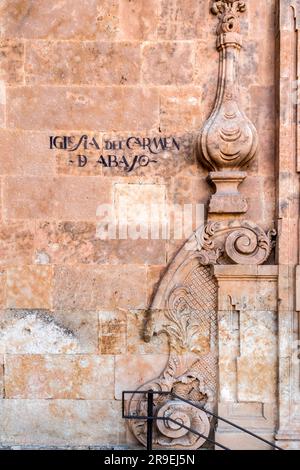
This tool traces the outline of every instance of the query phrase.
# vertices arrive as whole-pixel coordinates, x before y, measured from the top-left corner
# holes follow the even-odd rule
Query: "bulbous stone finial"
[[[239,101],[238,65],[239,53],[242,46],[242,38],[240,34],[240,26],[239,15],[247,9],[245,1],[229,0],[213,1],[212,13],[218,15],[219,23],[217,30],[217,46],[220,56],[219,78],[217,94],[214,108],[209,118],[204,125],[198,140],[197,148],[199,160],[211,170],[209,178],[215,185],[217,189],[210,202],[209,213],[243,213],[247,211],[247,202],[239,193],[238,186],[246,177],[246,172],[242,171],[253,158],[256,152],[258,143],[257,130],[241,109]]]

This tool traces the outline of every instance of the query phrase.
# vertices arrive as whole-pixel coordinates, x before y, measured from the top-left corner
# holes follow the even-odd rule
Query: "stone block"
[[[166,261],[166,242],[163,240],[95,240],[94,247],[94,262],[98,264],[125,264],[129,265],[133,264],[140,265],[163,265]]]
[[[97,353],[98,349],[98,313],[94,311],[78,311],[74,310],[70,311],[62,310],[58,311],[38,310],[29,310],[14,309],[2,311],[0,317],[0,352],[8,354],[79,354]]]
[[[77,220],[96,220],[97,207],[101,204],[111,203],[111,183],[107,178],[103,179],[96,177],[82,177],[80,180],[80,192],[78,184],[79,182],[76,177],[60,177],[56,178],[46,177],[8,177],[5,182],[4,188],[5,216],[8,219],[40,219]]]
[[[68,85],[72,84],[81,85],[131,85],[139,83],[140,79],[141,60],[140,47],[138,43],[119,42],[117,43],[93,41],[84,42],[52,41],[33,41],[28,48],[25,67],[26,77],[26,82],[30,84],[55,84]]]
[[[164,369],[167,363],[168,355],[161,354],[143,355],[137,355],[127,354],[125,355],[117,356],[115,366],[115,398],[118,400],[122,398],[122,392],[136,390],[140,386],[159,376]]]
[[[40,132],[24,132],[5,129],[0,131],[0,175],[38,176],[42,177],[46,175],[49,176],[55,174],[55,161],[52,152],[49,148],[49,134]]]
[[[140,40],[144,41],[149,40],[155,40],[157,33],[157,26],[160,4],[159,0],[149,0],[146,2],[142,2],[139,0],[119,0],[119,38],[127,40]]]
[[[127,333],[126,314],[122,311],[118,311],[114,312],[99,312],[99,349],[101,354],[110,354],[117,355],[126,353],[127,345]]]
[[[43,176],[39,178],[33,177],[8,177],[5,179],[3,191],[4,209],[4,216],[7,220],[14,219],[33,219],[54,217],[55,179],[50,177]]]
[[[199,129],[204,121],[202,114],[202,92],[200,87],[192,86],[177,88],[171,87],[160,89],[160,124],[162,132],[184,132],[191,131],[196,128]],[[180,113],[177,112],[180,108]]]
[[[92,310],[97,309],[102,310],[106,309],[110,310],[114,310],[118,308],[131,308],[142,309],[146,307],[147,292],[146,277],[146,267],[142,266],[91,266],[69,267],[63,266],[55,268],[54,293],[54,306],[58,309],[75,309]]]
[[[143,79],[144,83],[155,85],[186,85],[193,82],[193,78],[194,68],[193,70],[194,56],[193,49],[191,44],[186,42],[164,42],[160,43],[152,43],[144,45],[143,50]]]
[[[24,86],[26,87],[9,88],[7,92],[7,123],[9,127],[30,130],[45,130],[49,128],[49,122],[52,129],[61,129],[70,130],[79,129],[105,131],[116,129],[122,131],[136,131],[155,128],[158,124],[158,94],[155,89],[136,87],[90,87]]]
[[[0,399],[4,398],[4,359],[3,355],[0,354]]]
[[[240,426],[255,433],[258,432],[266,431],[270,432],[274,428],[276,420],[276,403],[248,402],[225,402],[218,403],[218,413],[219,415],[235,424]],[[232,426],[224,422],[219,421],[218,426],[218,431],[227,431],[231,432],[234,431]]]
[[[238,401],[272,402],[276,396],[276,389],[277,371],[276,362],[268,357],[264,358],[255,356],[255,351],[254,354],[237,358],[237,375],[238,397]]]
[[[47,309],[52,307],[52,285],[53,271],[52,267],[48,265],[42,266],[43,265],[37,266],[32,265],[30,266],[19,266],[7,268],[7,307],[10,308],[33,309]]]
[[[69,264],[86,264],[94,262],[94,248],[96,233],[96,224],[89,222],[45,222],[39,221],[36,226],[35,247],[35,259],[36,263]]]
[[[29,39],[46,38],[58,39],[56,38],[69,39],[73,38],[82,39],[91,39],[95,37],[97,32],[97,20],[101,25],[101,11],[98,18],[98,8],[99,2],[96,0],[64,0],[55,6],[47,0],[38,0],[33,3],[29,0],[5,0],[1,2],[0,13],[0,27],[1,35],[5,37],[21,37]],[[107,0],[103,3],[106,8],[112,2]],[[109,27],[108,32],[109,38]]]
[[[207,32],[211,29],[213,30],[215,26],[214,18],[210,15],[209,8],[205,8],[198,0],[162,0],[158,28],[158,37],[162,39],[186,40],[191,39],[196,39],[203,31]]]
[[[167,355],[169,351],[169,343],[166,335],[162,334],[153,336],[150,342],[145,342],[145,329],[148,316],[146,311],[133,311],[131,310],[127,312],[127,350],[128,354],[139,355],[149,355],[158,354]],[[167,321],[163,311],[157,311],[159,310],[151,312],[152,319],[155,326],[155,330],[163,330],[163,325],[167,323]]]
[[[0,39],[0,80],[6,83],[11,84],[18,84],[23,83],[24,77],[24,45],[21,41],[17,40],[9,39]]]
[[[4,81],[0,81],[0,128],[4,128],[6,124],[6,86]]]
[[[0,401],[0,417],[2,424],[0,434],[2,446],[8,445],[31,446],[69,446],[71,441],[73,446],[108,445],[115,445],[123,441],[125,425],[124,420],[121,420],[121,404],[115,401],[103,400],[25,400],[12,399]]]
[[[7,354],[5,358],[5,388],[6,398],[11,399],[66,399],[89,400],[98,400],[113,399],[114,393],[114,379],[113,375],[114,367],[114,357],[106,356],[82,355],[11,355]]]
[[[0,309],[3,308],[5,308],[6,304],[6,288],[7,280],[6,271],[0,269]]]
[[[31,264],[33,260],[35,224],[33,223],[25,222],[19,221],[21,222],[9,223],[0,223],[0,266]]]
[[[114,188],[114,200],[116,213],[119,214],[119,237],[125,239],[133,240],[153,238],[153,234],[158,239],[162,239],[163,229],[166,225],[167,210],[166,201],[166,192],[165,185],[161,184],[127,184],[117,183]],[[120,232],[120,226],[124,228],[124,234]]]
[[[106,176],[111,176],[126,177],[129,181],[134,177],[146,177],[148,182],[151,177],[157,177],[157,181],[167,181],[172,177],[180,174],[190,176],[194,175],[196,171],[202,171],[196,168],[196,160],[194,155],[195,135],[189,132],[184,133],[168,132],[166,135],[161,137],[159,133],[153,131],[145,133],[135,133],[134,138],[132,134],[118,133],[108,133],[103,135],[103,149],[106,154],[110,153],[107,148],[113,145],[118,146],[120,141],[122,149],[111,153],[117,153],[121,156],[125,154],[129,167],[122,165],[111,167],[106,167],[103,165],[102,174]],[[139,166],[137,162],[133,166],[135,154],[140,156],[144,154],[150,160]]]
[[[217,431],[215,435],[215,440],[219,443],[223,445],[231,450],[272,450],[271,446],[245,433],[239,432],[219,432]],[[264,438],[270,442],[274,442],[274,437],[273,433],[259,433],[260,437]],[[221,450],[216,445],[214,450]]]

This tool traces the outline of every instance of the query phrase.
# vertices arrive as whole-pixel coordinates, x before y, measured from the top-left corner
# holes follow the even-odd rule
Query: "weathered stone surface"
[[[213,19],[209,13],[209,9],[202,5],[202,3],[196,0],[162,0],[159,22],[158,33],[159,38],[166,39],[176,39],[180,40],[193,39],[197,38],[204,28],[206,31],[209,27],[214,28],[215,25]]]
[[[54,306],[58,309],[80,309],[87,310],[100,309],[131,308],[141,309],[146,307],[147,290],[146,283],[146,267],[142,266],[124,266],[120,267],[107,265],[107,266],[92,267],[88,266],[72,267],[56,267],[54,278]]]
[[[16,40],[0,39],[0,79],[7,83],[12,84],[16,84],[23,83],[24,77],[24,44],[20,41]]]
[[[33,258],[35,228],[34,223],[25,222],[17,222],[13,223],[4,223],[0,224],[0,263],[2,266],[32,264]]]
[[[157,377],[164,369],[167,363],[167,355],[160,354],[140,355],[126,354],[128,355],[116,356],[115,373],[115,399],[121,399],[122,395],[122,391],[130,390],[134,390],[143,384]]]
[[[147,265],[160,265],[166,263],[166,242],[162,240],[96,240],[94,244],[94,256],[93,261],[98,264],[107,264],[108,262],[113,265],[118,264],[127,264],[129,265],[134,264],[138,265],[142,264]]]
[[[194,80],[201,90],[201,109],[203,118],[207,118],[213,106],[216,94],[218,75],[218,53],[215,47],[215,31],[203,32],[196,43],[195,52],[195,75]]]
[[[96,0],[64,0],[58,5],[54,5],[45,0],[39,0],[32,3],[30,0],[5,0],[1,3],[0,14],[1,20],[0,27],[2,36],[11,37],[38,38],[64,38],[90,39],[95,37],[97,30],[97,20],[102,24],[101,13],[99,10],[99,20],[97,13],[98,11],[97,7],[99,2]]]
[[[190,131],[201,126],[202,119],[202,108],[201,103],[202,95],[202,91],[200,87],[190,86],[189,87],[175,88],[172,87],[161,89],[160,94],[160,124],[162,132],[168,132],[168,129],[172,129],[183,132]],[[180,114],[178,114],[178,109],[180,109]]]
[[[167,218],[168,210],[166,202],[166,192],[164,184],[147,184],[141,185],[136,183],[132,184],[127,184],[117,183],[114,188],[114,205],[116,213],[119,214],[118,221],[118,238],[131,241],[150,240],[152,239],[151,244],[158,243],[166,238]]]
[[[158,125],[158,96],[155,89],[136,87],[103,87],[98,88],[90,87],[59,87],[27,86],[18,88],[10,87],[7,91],[8,98],[7,113],[7,122],[9,127],[31,130],[38,129],[43,130],[48,129],[51,122],[51,129],[80,129],[104,131],[108,131],[115,128],[121,131],[131,130],[135,131],[151,129]]]
[[[4,397],[4,359],[2,355],[0,355],[0,399]]]
[[[5,308],[6,302],[6,271],[4,270],[0,270],[0,308]]]
[[[49,445],[56,446],[67,445],[71,442],[75,445],[98,445],[115,444],[122,441],[124,430],[124,421],[120,421],[121,406],[119,402],[106,400],[23,400],[20,408],[20,399],[0,400],[0,415],[2,423],[0,437],[2,445],[9,445],[17,443],[21,445]],[[99,415],[101,419],[101,426],[99,426]]]
[[[6,124],[6,88],[5,83],[4,81],[0,81],[0,128],[4,128]]]
[[[17,308],[26,309],[30,308],[43,309],[47,309],[52,307],[52,286],[53,270],[52,266],[33,266],[20,266],[7,268],[7,307],[12,308]]]
[[[114,312],[99,312],[99,349],[101,354],[111,354],[116,355],[121,354],[125,354],[127,349],[127,334],[126,313],[119,311]]]
[[[37,227],[35,241],[34,259],[37,264],[53,263],[58,264],[75,264],[79,263],[88,264],[141,264],[151,265],[152,264],[161,264],[165,263],[166,257],[165,240],[100,240],[97,233],[97,224],[90,222],[38,222]]]
[[[119,38],[134,40],[152,40],[156,39],[157,24],[160,5],[159,0],[149,0],[146,2],[142,2],[138,0],[119,0]]]
[[[33,399],[66,399],[97,400],[113,399],[114,389],[114,380],[113,375],[114,361],[113,357],[105,356],[105,357],[90,355],[26,355],[22,356],[18,355],[6,355],[5,360],[6,377],[5,390],[6,398]]]
[[[4,187],[4,213],[6,219],[22,219],[50,217],[54,215],[54,205],[53,201],[55,196],[55,191],[54,187],[55,181],[53,178],[42,177],[38,179],[31,177],[10,177],[5,180]]]
[[[61,84],[65,85],[70,84],[83,85],[87,84],[108,85],[132,85],[140,82],[141,59],[140,48],[139,44],[122,42],[115,43],[105,42],[75,42],[57,41],[53,42],[43,41],[35,41],[29,46],[25,64],[26,82],[32,84]]]
[[[143,311],[127,311],[127,350],[128,354],[140,355],[159,354],[166,355],[170,349],[166,335],[159,335],[153,338],[153,341],[146,343],[144,338],[145,332],[145,327],[147,316],[147,312]],[[163,311],[156,311],[153,316],[153,320],[157,326],[159,324],[163,325],[166,320]]]
[[[88,222],[38,222],[37,225],[35,241],[35,262],[42,264],[46,263],[63,264],[90,263],[94,261],[94,248],[96,233],[96,224]]]
[[[55,170],[55,160],[49,148],[49,134],[38,132],[37,133],[6,130],[0,130],[0,175],[16,175],[41,176],[54,174]]]
[[[62,310],[58,311],[38,310],[27,310],[14,309],[1,311],[0,322],[0,351],[7,354],[82,354],[97,353],[98,349],[98,313],[90,311],[78,311],[74,310],[70,311]]]
[[[145,83],[156,85],[183,85],[190,84],[193,79],[193,48],[189,43],[173,42],[161,42],[163,43],[152,44],[148,44],[143,47],[143,79]],[[177,67],[179,63],[181,67]]]
[[[238,358],[237,366],[238,396],[238,401],[269,402],[274,401],[276,394],[276,365],[273,361],[268,359],[268,357],[263,358],[255,356],[255,353],[250,356],[245,356]]]

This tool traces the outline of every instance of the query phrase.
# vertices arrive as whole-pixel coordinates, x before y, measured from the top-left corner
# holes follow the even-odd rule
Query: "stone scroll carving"
[[[221,0],[213,2],[212,13],[218,16],[219,22],[217,29],[217,47],[220,57],[219,76],[217,94],[214,108],[209,118],[204,125],[198,140],[197,151],[200,162],[210,169],[209,179],[216,187],[216,193],[212,196],[209,207],[209,213],[246,213],[248,208],[246,199],[242,197],[238,190],[238,186],[246,177],[246,172],[242,171],[254,157],[258,144],[258,139],[255,127],[245,115],[240,106],[239,99],[238,67],[239,53],[242,46],[242,38],[240,32],[240,26],[239,15],[247,9],[245,1]]]
[[[147,339],[152,335],[166,334],[171,348],[167,365],[162,375],[156,379],[142,386],[139,390],[147,390],[151,389],[155,391],[173,392],[212,411],[216,405],[217,371],[216,341],[217,327],[217,315],[216,311],[217,293],[216,283],[211,274],[210,268],[201,266],[196,257],[189,265],[190,272],[186,274],[182,273],[183,277],[181,286],[173,286],[165,302],[164,319],[160,322],[155,323],[155,312],[150,320]],[[173,399],[169,396],[154,396],[155,416],[164,418],[169,417],[182,424],[197,431],[204,436],[209,435],[212,424],[206,413],[190,405]],[[153,442],[156,447],[175,449],[197,449],[205,444],[206,439],[190,432],[179,425],[164,419],[156,422],[154,429]],[[145,416],[147,409],[147,403],[144,395],[133,395],[129,407],[130,413]],[[146,444],[146,422],[139,420],[131,422],[131,430],[138,440],[144,445]]]
[[[167,335],[170,351],[169,358],[164,372],[156,379],[143,385],[139,390],[171,391],[212,411],[216,410],[217,398],[217,285],[211,271],[211,264],[233,264],[256,265],[264,263],[268,258],[274,245],[275,230],[266,233],[259,227],[249,221],[225,221],[223,222],[210,222],[195,232],[173,260],[160,283],[148,312],[147,325],[145,331],[145,340],[149,342],[154,335]],[[170,417],[208,437],[214,431],[214,422],[202,411],[167,396],[155,396],[154,404],[157,417]],[[195,449],[208,445],[206,440],[165,419],[155,423],[153,441],[157,448],[184,449]],[[128,405],[130,414],[145,415],[148,408],[144,395],[133,395]],[[142,444],[146,445],[146,423],[141,420],[134,420],[130,425],[133,433]]]
[[[275,243],[276,232],[273,228],[266,233],[257,225],[249,221],[233,221],[227,222],[218,221],[216,222],[210,222],[194,234],[196,242],[196,248],[199,252],[200,260],[203,265],[217,264],[261,265],[267,260]]]

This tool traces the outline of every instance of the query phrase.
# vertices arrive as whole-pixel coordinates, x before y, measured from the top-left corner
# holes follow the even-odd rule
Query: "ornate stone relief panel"
[[[239,263],[242,268],[255,272],[249,278],[257,278],[257,266],[267,260],[274,245],[273,232],[264,233],[262,229],[249,222],[210,222],[193,234],[172,262],[160,284],[149,309],[147,326],[145,332],[145,340],[150,341],[153,335],[165,334],[168,338],[170,349],[169,359],[163,374],[156,379],[142,386],[140,390],[172,391],[187,399],[200,404],[210,411],[217,411],[219,379],[218,374],[218,350],[217,331],[219,327],[218,312],[220,305],[217,283],[211,265],[218,265],[226,270]],[[214,423],[202,412],[167,397],[155,397],[155,412],[159,417],[168,416],[180,421],[206,435],[214,431]],[[162,421],[155,427],[154,442],[157,447],[166,447],[180,449],[195,449],[207,444],[204,439],[198,437],[182,428],[178,430],[169,426],[167,421]],[[134,395],[129,405],[129,411],[138,415],[145,415],[147,405],[144,396],[139,399]],[[132,432],[143,445],[146,441],[146,431],[145,422],[136,419],[131,425]],[[243,277],[241,273],[234,279],[235,286],[238,279]],[[163,319],[157,319],[162,313]]]

